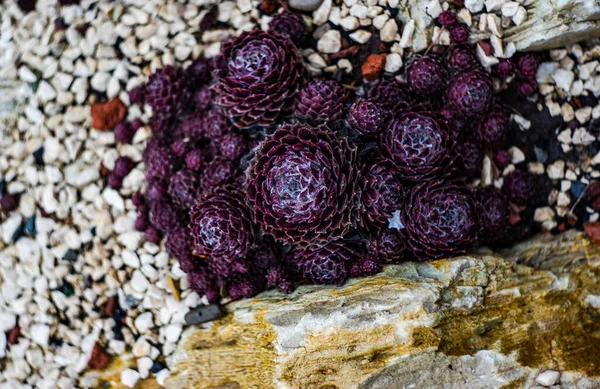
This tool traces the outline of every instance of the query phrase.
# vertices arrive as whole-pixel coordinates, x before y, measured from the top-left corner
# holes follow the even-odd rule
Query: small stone
[[[561,114],[565,123],[567,123],[571,121],[575,118],[575,113],[573,108],[569,103],[565,102],[561,107]]]
[[[514,146],[509,149],[509,153],[511,157],[511,163],[515,165],[525,161],[525,154],[517,147]]]
[[[134,320],[134,324],[136,328],[140,333],[144,333],[146,332],[154,326],[153,320],[152,313],[147,311],[141,314]]]
[[[537,222],[541,223],[546,221],[551,220],[554,218],[554,212],[552,208],[550,207],[540,207],[535,210],[534,216],[534,220]]]
[[[341,35],[339,31],[335,30],[329,30],[321,37],[317,43],[317,48],[320,52],[329,54],[333,54],[339,52],[341,48]]]
[[[484,7],[484,0],[465,0],[464,2],[464,6],[472,13],[478,13],[482,11]]]
[[[384,70],[389,73],[394,73],[398,71],[399,71],[403,64],[402,58],[400,54],[394,53],[392,53],[387,55]]]
[[[94,370],[101,370],[105,368],[110,364],[111,358],[109,354],[105,350],[97,341],[92,350],[90,357],[88,361],[87,367]]]
[[[182,330],[182,325],[180,324],[171,324],[167,326],[165,331],[166,339],[169,342],[175,343],[179,340]]]
[[[348,31],[352,31],[358,28],[359,24],[358,19],[352,16],[348,16],[343,18],[339,21],[339,25],[345,30]]]
[[[560,377],[560,372],[552,370],[546,370],[538,375],[536,378],[536,382],[541,385],[546,386],[551,386],[557,383]]]
[[[515,14],[512,19],[514,24],[518,26],[522,24],[527,20],[528,16],[527,11],[524,7],[520,6]]]
[[[316,10],[320,6],[323,1],[324,0],[289,0],[288,4],[292,8],[301,11],[312,11]]]
[[[91,114],[93,122],[92,126],[96,129],[101,130],[111,130],[119,123],[124,120],[127,114],[127,108],[119,98],[114,98],[106,103],[96,103],[91,105]]]
[[[50,327],[45,324],[36,324],[30,327],[30,331],[32,340],[41,346],[47,346],[49,341],[50,331]]]
[[[549,178],[554,179],[562,179],[564,176],[564,171],[565,165],[564,161],[560,160],[559,160],[548,166],[547,171]]]
[[[435,19],[441,14],[443,10],[439,0],[431,0],[426,6],[426,11],[428,15]]]
[[[129,368],[125,369],[121,372],[121,383],[126,386],[133,389],[140,378],[140,374],[138,371]]]
[[[399,45],[403,48],[408,48],[412,46],[414,31],[415,33],[416,24],[415,20],[411,19],[404,27]]]
[[[554,73],[552,77],[558,87],[559,87],[566,91],[569,91],[574,80],[575,75],[574,75],[573,71],[564,69],[557,69]]]
[[[385,65],[386,61],[386,54],[371,54],[364,63],[361,68],[363,77],[367,80],[373,80],[377,78],[380,74]]]
[[[150,357],[146,356],[137,360],[137,367],[141,378],[144,379],[148,377],[154,362],[153,361]]]
[[[507,18],[511,18],[516,15],[517,12],[519,7],[519,3],[515,1],[508,1],[503,4],[501,9],[502,15],[503,16]]]
[[[540,84],[549,83],[554,83],[553,75],[557,70],[559,68],[559,64],[555,62],[544,62],[540,64],[536,77],[536,81]]]
[[[588,132],[584,127],[580,127],[582,128],[577,128],[574,132],[572,138],[572,143],[575,145],[589,145],[595,141],[596,139],[593,135]]]
[[[393,42],[396,40],[396,36],[398,33],[398,26],[395,20],[393,19],[389,19],[383,26],[381,29],[380,34],[380,39],[384,42]]]
[[[381,14],[374,18],[372,21],[373,26],[379,30],[381,30],[385,24],[388,20],[389,19],[389,15],[385,14]]]
[[[318,26],[319,26],[327,22],[332,6],[332,0],[324,0],[320,5],[313,13],[313,23]]]
[[[368,11],[367,7],[361,4],[356,4],[351,7],[350,11],[350,15],[354,16],[360,19],[363,19],[367,17]]]
[[[211,305],[201,306],[189,311],[185,316],[185,322],[190,325],[200,324],[216,320],[224,316],[225,314],[221,306],[217,304],[209,304]]]
[[[356,32],[349,34],[350,38],[358,43],[363,44],[370,40],[372,34],[369,32],[365,30],[357,30]]]
[[[578,123],[583,124],[587,123],[591,116],[592,112],[592,107],[585,107],[575,111],[575,118],[580,122]]]

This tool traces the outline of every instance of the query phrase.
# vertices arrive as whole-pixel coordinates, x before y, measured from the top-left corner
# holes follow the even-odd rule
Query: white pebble
[[[321,37],[317,43],[317,48],[320,52],[329,54],[333,54],[339,52],[341,48],[341,35],[339,31],[335,30],[329,30]]]
[[[398,33],[398,27],[396,21],[393,19],[389,19],[384,25],[381,29],[380,33],[380,37],[382,41],[387,42],[392,42],[396,40],[396,36]]]
[[[349,37],[353,40],[361,44],[365,43],[370,39],[372,34],[369,32],[365,30],[358,30],[355,32],[350,34]]]
[[[536,382],[541,385],[546,386],[551,386],[557,383],[560,377],[560,372],[553,370],[546,370],[538,375],[536,378]]]
[[[126,386],[130,388],[134,388],[136,384],[140,378],[140,374],[138,371],[128,368],[124,369],[121,373],[121,383]]]
[[[515,14],[512,19],[514,24],[518,26],[519,26],[525,22],[527,20],[528,16],[527,11],[524,7],[520,6]]]
[[[30,328],[32,340],[38,344],[42,346],[47,346],[48,344],[50,332],[50,327],[45,324],[35,324]]]

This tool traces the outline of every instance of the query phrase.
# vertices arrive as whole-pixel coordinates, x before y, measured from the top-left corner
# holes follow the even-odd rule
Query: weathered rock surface
[[[527,2],[528,20],[521,25],[505,31],[505,41],[515,43],[517,50],[541,50],[559,47],[586,39],[600,36],[600,3],[595,0],[534,0]]]
[[[351,280],[342,287],[304,286],[288,297],[272,290],[256,298],[228,304],[229,315],[218,321],[186,330],[176,354],[168,361],[172,372],[166,384],[168,388],[362,388],[534,388],[539,373],[550,369],[560,372],[559,384],[561,388],[600,388],[600,304],[600,251],[595,244],[577,232],[570,232],[558,237],[543,236],[504,252],[502,256],[486,252],[446,260],[390,266],[382,273],[374,277]],[[530,264],[538,268],[521,265],[517,261]]]
[[[513,42],[518,51],[524,51],[541,50],[562,47],[586,39],[598,37],[600,33],[600,3],[595,0],[529,0],[525,2],[519,1],[527,10],[527,19],[523,24],[504,30],[502,39],[506,43]],[[421,51],[428,47],[433,31],[433,20],[426,12],[431,0],[407,0],[399,2],[400,12],[397,17],[404,26],[411,20],[415,20],[415,31],[412,41],[412,47],[417,51]],[[491,33],[474,33],[473,38],[477,40],[489,38]],[[473,2],[483,5],[484,0]]]

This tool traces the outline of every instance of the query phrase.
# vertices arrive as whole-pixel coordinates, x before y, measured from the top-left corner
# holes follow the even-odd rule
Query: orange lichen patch
[[[118,98],[114,98],[105,103],[96,103],[91,105],[92,127],[98,130],[104,131],[113,129],[117,124],[124,120],[127,114],[127,108],[123,102]]]
[[[386,59],[386,54],[370,54],[362,66],[362,73],[363,77],[367,80],[374,80],[379,76],[385,65]]]

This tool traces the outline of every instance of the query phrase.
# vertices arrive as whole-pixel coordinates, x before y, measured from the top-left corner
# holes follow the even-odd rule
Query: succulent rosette
[[[308,29],[302,16],[296,14],[285,9],[282,9],[282,11],[274,15],[272,19],[269,23],[269,30],[288,36],[292,42],[294,42],[299,47],[301,47],[305,41],[308,35]]]
[[[499,146],[506,142],[510,128],[510,115],[508,111],[502,107],[497,107],[493,109],[475,126],[474,133],[475,138],[482,144],[488,146]]]
[[[245,205],[243,194],[233,187],[217,187],[212,191],[201,195],[190,211],[190,220],[189,225],[194,243],[194,248],[198,254],[208,256],[216,269],[220,269],[224,273],[229,273],[234,270],[228,267],[242,257],[246,256],[254,243],[256,234],[256,229],[250,211]]]
[[[341,118],[343,112],[344,94],[343,88],[334,80],[327,80],[317,79],[309,82],[302,88],[296,99],[294,111],[296,115],[306,118],[314,123],[331,123],[335,122]]]
[[[219,95],[218,103],[239,128],[248,128],[257,124],[269,126],[279,117],[287,116],[292,112],[295,98],[302,85],[305,74],[305,69],[300,54],[288,37],[275,32],[265,32],[258,29],[243,33],[238,37],[223,43],[220,55],[215,61],[218,65],[214,75],[218,78],[214,87]]]
[[[170,118],[176,115],[188,103],[191,93],[188,76],[182,68],[169,65],[159,69],[151,75],[145,87],[144,93],[146,103],[152,107],[154,117]]]
[[[432,95],[443,89],[445,85],[446,72],[441,62],[437,57],[429,55],[430,56],[414,56],[406,70],[407,82],[410,88],[416,96],[420,96],[424,95],[428,96]]]
[[[176,258],[179,259],[186,257],[192,254],[193,244],[193,240],[191,236],[191,233],[188,227],[182,227],[175,230],[168,234],[167,239],[165,245],[168,252]]]
[[[505,176],[503,181],[502,192],[507,196],[509,200],[519,205],[525,205],[533,195],[535,190],[533,178],[529,173],[522,170],[515,170]]]
[[[355,131],[364,136],[373,137],[379,135],[383,129],[389,112],[382,108],[380,104],[372,100],[366,99],[359,99],[352,104],[348,117],[348,123]]]
[[[395,78],[385,78],[370,91],[370,99],[381,106],[384,109],[391,112],[398,104],[408,106],[412,100],[410,90],[407,84],[396,80]]]
[[[353,241],[345,240],[337,240],[320,247],[311,246],[306,248],[295,248],[292,253],[293,258],[304,277],[317,284],[333,284],[342,285],[349,275],[349,270],[350,262],[359,260],[363,254],[361,250],[360,244]]]
[[[468,69],[475,68],[480,68],[481,64],[478,59],[475,51],[472,47],[464,45],[459,45],[451,48],[448,53],[447,64],[449,68],[453,71],[464,71]]]
[[[456,155],[456,164],[460,171],[465,176],[471,178],[476,178],[480,176],[483,168],[484,153],[479,144],[470,139],[466,139],[458,142],[454,150]]]
[[[400,215],[406,242],[416,257],[422,260],[439,258],[448,255],[463,253],[475,243],[478,231],[478,219],[476,203],[472,190],[460,183],[438,179],[423,182],[413,187]]]
[[[410,110],[405,112],[400,112],[389,122],[381,140],[381,149],[384,156],[395,164],[402,178],[406,180],[416,181],[435,175],[452,164],[451,152],[453,145],[445,119],[441,116],[434,113],[424,112],[416,112]]]
[[[492,243],[500,241],[504,236],[510,225],[510,210],[507,198],[498,190],[492,187],[485,187],[477,190],[476,194],[476,198],[478,210],[480,228],[479,235],[479,240],[483,243]]]
[[[198,173],[188,169],[183,169],[174,174],[171,178],[169,185],[168,191],[174,202],[182,207],[187,208],[191,206],[195,201],[200,191],[200,179]]]
[[[151,206],[150,218],[152,225],[159,230],[163,232],[169,232],[177,229],[180,227],[183,220],[183,216],[180,210],[174,205],[168,202],[156,202]]]
[[[256,220],[265,233],[286,244],[311,245],[323,245],[330,241],[341,237],[351,228],[351,216],[355,207],[356,197],[355,189],[358,172],[355,166],[355,148],[350,146],[345,138],[340,138],[324,126],[314,127],[304,124],[285,124],[263,142],[256,152],[247,180],[247,197]]]
[[[401,176],[398,170],[393,163],[382,158],[378,158],[371,162],[366,163],[362,168],[359,187],[361,195],[360,200],[360,224],[367,229],[370,226],[386,226],[389,219],[393,217],[393,213],[401,208],[403,204],[405,193],[405,188],[401,181]]]
[[[389,263],[398,261],[402,259],[406,252],[406,245],[405,240],[400,230],[383,227],[371,233],[369,240],[368,252],[380,259],[381,262]]]
[[[480,116],[487,112],[493,102],[493,88],[492,81],[489,75],[483,71],[479,70],[471,70],[466,72],[458,74],[452,78],[449,82],[447,90],[447,102],[450,108],[456,112],[461,116],[467,118],[472,118]]]

